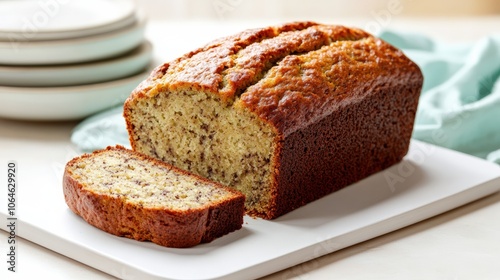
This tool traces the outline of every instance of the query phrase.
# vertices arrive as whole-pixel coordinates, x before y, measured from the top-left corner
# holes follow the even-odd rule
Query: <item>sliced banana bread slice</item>
[[[245,196],[239,192],[183,171],[165,163],[117,145],[75,158],[67,163],[64,174],[63,185],[65,200],[71,210],[92,225],[109,233],[142,241],[148,240],[163,246],[172,247],[190,247],[198,244],[212,241],[216,238],[241,228],[243,221]]]

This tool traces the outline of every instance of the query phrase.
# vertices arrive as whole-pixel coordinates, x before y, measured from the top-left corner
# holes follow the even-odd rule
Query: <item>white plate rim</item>
[[[30,38],[23,38],[23,33],[7,32],[0,31],[0,42],[38,42],[56,40],[63,40],[81,38],[89,36],[93,36],[106,33],[125,28],[134,24],[137,20],[136,14],[131,14],[131,15],[119,21],[111,23],[107,25],[99,26],[92,28],[78,29],[69,31],[53,32],[38,32],[34,37]]]
[[[77,28],[67,29],[62,28],[58,29],[47,29],[37,30],[37,33],[44,34],[54,34],[58,33],[71,32],[86,31],[97,28],[97,29],[102,28],[108,25],[112,25],[131,17],[134,13],[137,8],[134,1],[108,1],[108,3],[114,3],[111,5],[125,5],[126,8],[123,13],[113,19],[109,19],[103,22],[97,23],[91,24],[93,25],[87,24],[86,26]],[[22,30],[10,29],[2,29],[0,32],[0,38],[2,38],[2,33],[22,33]],[[0,1],[0,6],[2,5],[7,6],[12,3],[17,3],[14,5],[20,5],[21,1]],[[41,7],[40,8],[41,3],[40,1],[31,1],[31,2],[39,4],[40,11],[48,12]],[[56,1],[56,3],[60,5],[64,5],[66,3],[59,3],[62,1]]]
[[[54,87],[89,84],[103,82],[123,78],[134,74],[147,67],[152,58],[153,52],[153,47],[150,41],[144,39],[143,43],[136,48],[122,55],[103,60],[94,61],[74,64],[27,66],[13,65],[0,65],[0,87]],[[119,75],[110,71],[120,65],[127,63],[131,63],[137,61],[141,61],[132,68],[121,71],[123,73],[130,73]],[[110,74],[104,77],[94,72],[98,69],[102,71],[106,68]],[[63,80],[70,79],[70,82]],[[49,79],[41,81],[43,79]]]
[[[137,21],[132,25],[110,32],[85,37],[69,39],[43,41],[23,42],[4,42],[0,41],[0,64],[7,65],[52,65],[78,63],[116,56],[132,49],[140,44],[143,40],[147,21],[144,15],[137,13]],[[99,53],[83,53],[76,50],[78,48],[88,48],[100,44],[113,41],[114,40],[123,40],[122,44],[116,44],[113,50],[105,49],[101,49]],[[72,51],[71,55],[64,53]]]
[[[149,66],[146,71],[122,79],[99,83],[77,86],[36,88],[28,87],[8,87],[0,86],[0,117],[10,119],[37,121],[61,121],[81,119],[106,109],[123,103],[137,85],[147,77],[151,70]]]

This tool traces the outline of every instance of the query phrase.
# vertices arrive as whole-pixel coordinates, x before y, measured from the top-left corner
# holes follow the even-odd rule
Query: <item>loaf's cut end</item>
[[[63,182],[65,200],[71,210],[92,225],[112,234],[143,241],[147,240],[168,247],[189,247],[202,243],[209,242],[221,236],[241,228],[243,223],[245,197],[239,192],[183,171],[165,163],[119,146],[115,146],[75,158],[66,165]]]
[[[203,92],[189,89],[179,89],[175,91],[162,92],[152,99],[138,99],[131,109],[126,109],[129,124],[136,126],[133,130],[133,149],[137,151],[154,157],[180,168],[194,173],[227,186],[235,187],[246,195],[246,208],[255,210],[263,213],[267,212],[271,201],[271,191],[273,166],[272,165],[274,152],[276,145],[273,140],[277,137],[273,129],[250,112],[242,110],[237,110],[232,106],[221,106],[221,99]]]

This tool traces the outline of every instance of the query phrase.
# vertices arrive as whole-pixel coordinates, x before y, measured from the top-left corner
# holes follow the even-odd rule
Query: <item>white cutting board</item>
[[[113,236],[90,226],[68,209],[64,201],[61,183],[62,169],[66,161],[76,154],[67,143],[26,141],[19,144],[4,138],[0,160],[1,166],[6,166],[9,160],[16,159],[18,167],[17,213],[18,221],[18,235],[76,260],[123,279],[238,279],[257,278],[409,225],[462,205],[500,190],[500,167],[484,160],[419,142],[413,141],[409,153],[403,162],[353,185],[272,221],[247,218],[242,229],[209,243],[186,249],[173,249]],[[0,216],[3,221],[7,219],[6,190],[0,193]],[[21,156],[8,148],[22,146],[24,151]],[[0,172],[0,182],[6,182],[6,170]],[[6,223],[1,223],[4,230]]]

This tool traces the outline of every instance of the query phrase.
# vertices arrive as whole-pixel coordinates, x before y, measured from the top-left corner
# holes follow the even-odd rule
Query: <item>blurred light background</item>
[[[294,19],[350,17],[372,17],[380,11],[392,11],[399,16],[418,17],[438,17],[447,16],[451,17],[500,15],[500,1],[496,0],[353,0],[349,1],[341,0],[311,0],[307,1],[301,0],[135,0],[138,6],[144,10],[151,19],[169,19],[173,20],[190,19],[219,19],[244,20],[281,18]]]

